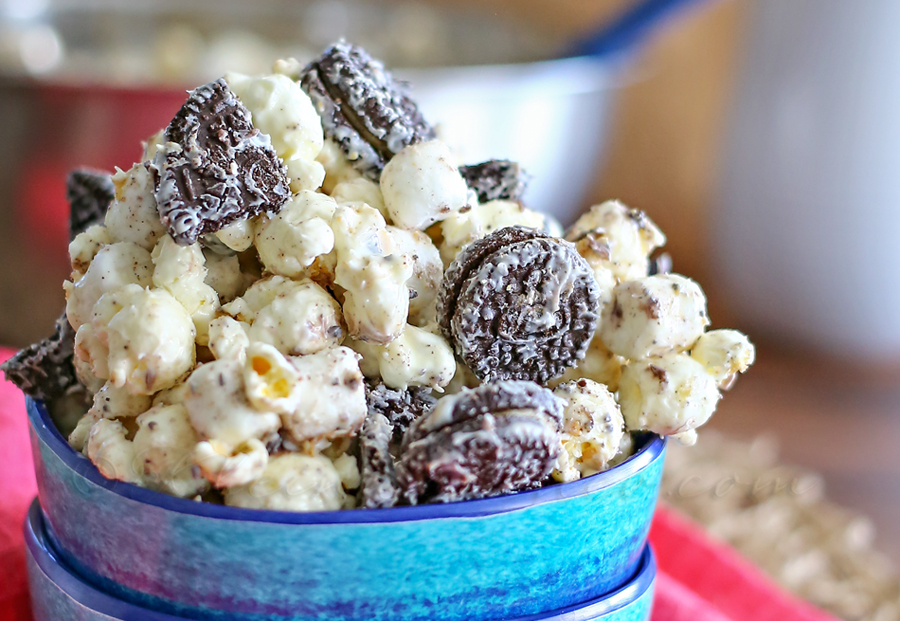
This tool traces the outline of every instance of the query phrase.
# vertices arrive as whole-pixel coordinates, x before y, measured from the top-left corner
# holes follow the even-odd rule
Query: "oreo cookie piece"
[[[490,160],[479,164],[460,166],[459,171],[465,180],[469,188],[476,192],[479,202],[483,203],[495,200],[504,200],[519,201],[526,190],[529,177],[519,164],[508,160]]]
[[[81,388],[76,376],[73,360],[75,333],[64,314],[56,322],[53,335],[20,351],[0,366],[7,380],[12,382],[26,394],[34,398],[49,402],[56,400],[72,390]]]
[[[98,224],[103,224],[107,210],[115,197],[115,187],[108,172],[85,168],[73,170],[68,176],[66,182],[66,196],[70,209],[69,225],[70,231],[70,241],[91,226]]]
[[[234,221],[253,217],[263,212],[275,214],[290,197],[286,167],[273,148],[269,137],[252,126],[250,113],[230,89],[223,78],[190,91],[189,97],[165,131],[165,146],[160,148],[154,160],[156,175],[155,195],[161,221],[175,241],[181,245],[191,245],[203,234],[215,232]]]
[[[549,391],[531,382],[505,381],[486,385],[443,398],[431,413],[415,421],[408,432],[397,469],[399,485],[406,501],[411,504],[454,501],[481,498],[536,488],[550,474],[561,449],[562,402]]]
[[[417,106],[381,63],[373,59],[361,48],[342,41],[328,48],[323,55],[305,67],[300,78],[301,86],[311,99],[320,115],[325,135],[338,144],[356,170],[377,183],[386,162],[407,145],[434,139],[436,135],[433,128],[426,122]]]
[[[409,387],[403,391],[390,388],[382,383],[366,380],[366,397],[369,416],[377,414],[384,415],[393,427],[394,442],[399,444],[408,427],[413,421],[432,409],[437,402],[427,387]]]
[[[359,436],[360,461],[361,467],[361,482],[359,494],[360,506],[367,509],[390,507],[396,505],[400,497],[400,491],[393,457],[390,450],[395,429],[393,425],[384,414],[370,412],[361,429]]]
[[[584,357],[595,330],[598,317],[598,288],[590,267],[571,243],[525,227],[506,227],[472,243],[459,254],[445,273],[437,303],[438,320],[443,333],[472,372],[483,382],[508,379],[529,380],[542,384],[557,377]]]

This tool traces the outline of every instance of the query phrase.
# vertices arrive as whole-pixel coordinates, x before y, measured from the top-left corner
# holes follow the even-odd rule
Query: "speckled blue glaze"
[[[36,500],[31,507],[24,526],[29,577],[35,621],[178,621],[186,618],[151,611],[119,600],[91,586],[66,567],[47,538],[39,504]],[[643,621],[649,618],[656,574],[656,566],[651,549],[647,546],[641,556],[640,564],[636,574],[626,585],[611,594],[585,604],[537,615],[512,619],[508,621]]]
[[[238,509],[175,498],[102,477],[89,461],[70,448],[54,427],[42,404],[28,400],[40,500],[46,515],[48,536],[64,561],[91,582],[121,599],[157,610],[198,619],[239,619],[249,621],[363,620],[428,621],[516,617],[560,609],[597,598],[623,585],[635,573],[647,535],[662,472],[665,441],[650,435],[636,455],[612,470],[575,482],[509,496],[450,504],[363,511],[292,513]]]

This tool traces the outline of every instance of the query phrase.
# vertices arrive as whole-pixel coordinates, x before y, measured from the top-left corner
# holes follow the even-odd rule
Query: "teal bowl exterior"
[[[83,580],[66,566],[54,549],[46,534],[42,512],[37,500],[32,504],[25,523],[26,557],[35,621],[179,621],[187,618],[152,611],[120,600],[98,590]],[[656,574],[655,559],[648,544],[643,551],[637,572],[625,586],[599,599],[580,605],[544,614],[513,619],[508,621],[646,621],[650,617]]]
[[[294,513],[240,509],[175,498],[102,477],[91,462],[69,447],[55,427],[42,403],[27,400],[40,501],[46,516],[47,536],[64,562],[89,582],[117,598],[153,610],[196,619],[239,619],[243,621],[371,620],[446,621],[524,617],[565,608],[602,597],[626,584],[638,568],[655,506],[665,451],[665,440],[651,435],[643,438],[637,454],[611,470],[575,482],[507,496],[449,504],[334,512]]]

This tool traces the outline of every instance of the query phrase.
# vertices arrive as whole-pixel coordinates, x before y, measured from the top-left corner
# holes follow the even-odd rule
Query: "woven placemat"
[[[730,544],[790,591],[834,615],[849,621],[900,621],[900,576],[890,559],[873,548],[875,531],[871,521],[857,513],[837,506],[826,499],[824,482],[821,476],[809,470],[779,463],[777,441],[762,436],[750,442],[733,439],[705,429],[697,445],[687,448],[672,442],[667,457],[661,492],[662,500],[704,526],[711,535]]]

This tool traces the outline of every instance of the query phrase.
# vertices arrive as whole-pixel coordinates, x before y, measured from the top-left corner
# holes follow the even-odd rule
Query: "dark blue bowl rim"
[[[666,438],[650,435],[638,452],[622,463],[608,470],[576,481],[503,496],[451,503],[399,507],[371,510],[312,512],[292,512],[249,509],[219,505],[175,497],[131,484],[105,478],[87,458],[73,449],[58,431],[42,401],[26,397],[26,405],[30,421],[37,435],[69,468],[92,483],[128,499],[182,514],[218,519],[285,524],[328,524],[387,523],[446,518],[477,518],[500,514],[586,495],[618,484],[644,470],[665,454]]]
[[[30,554],[41,571],[67,595],[86,608],[119,619],[133,619],[143,621],[185,621],[186,618],[153,611],[120,600],[89,585],[68,568],[55,552],[47,536],[43,514],[39,502],[36,498],[30,507],[24,526],[25,542]],[[653,586],[657,571],[655,556],[647,543],[642,552],[636,573],[626,585],[617,590],[594,600],[545,613],[515,618],[508,621],[580,621],[591,619],[617,611],[637,601]]]

